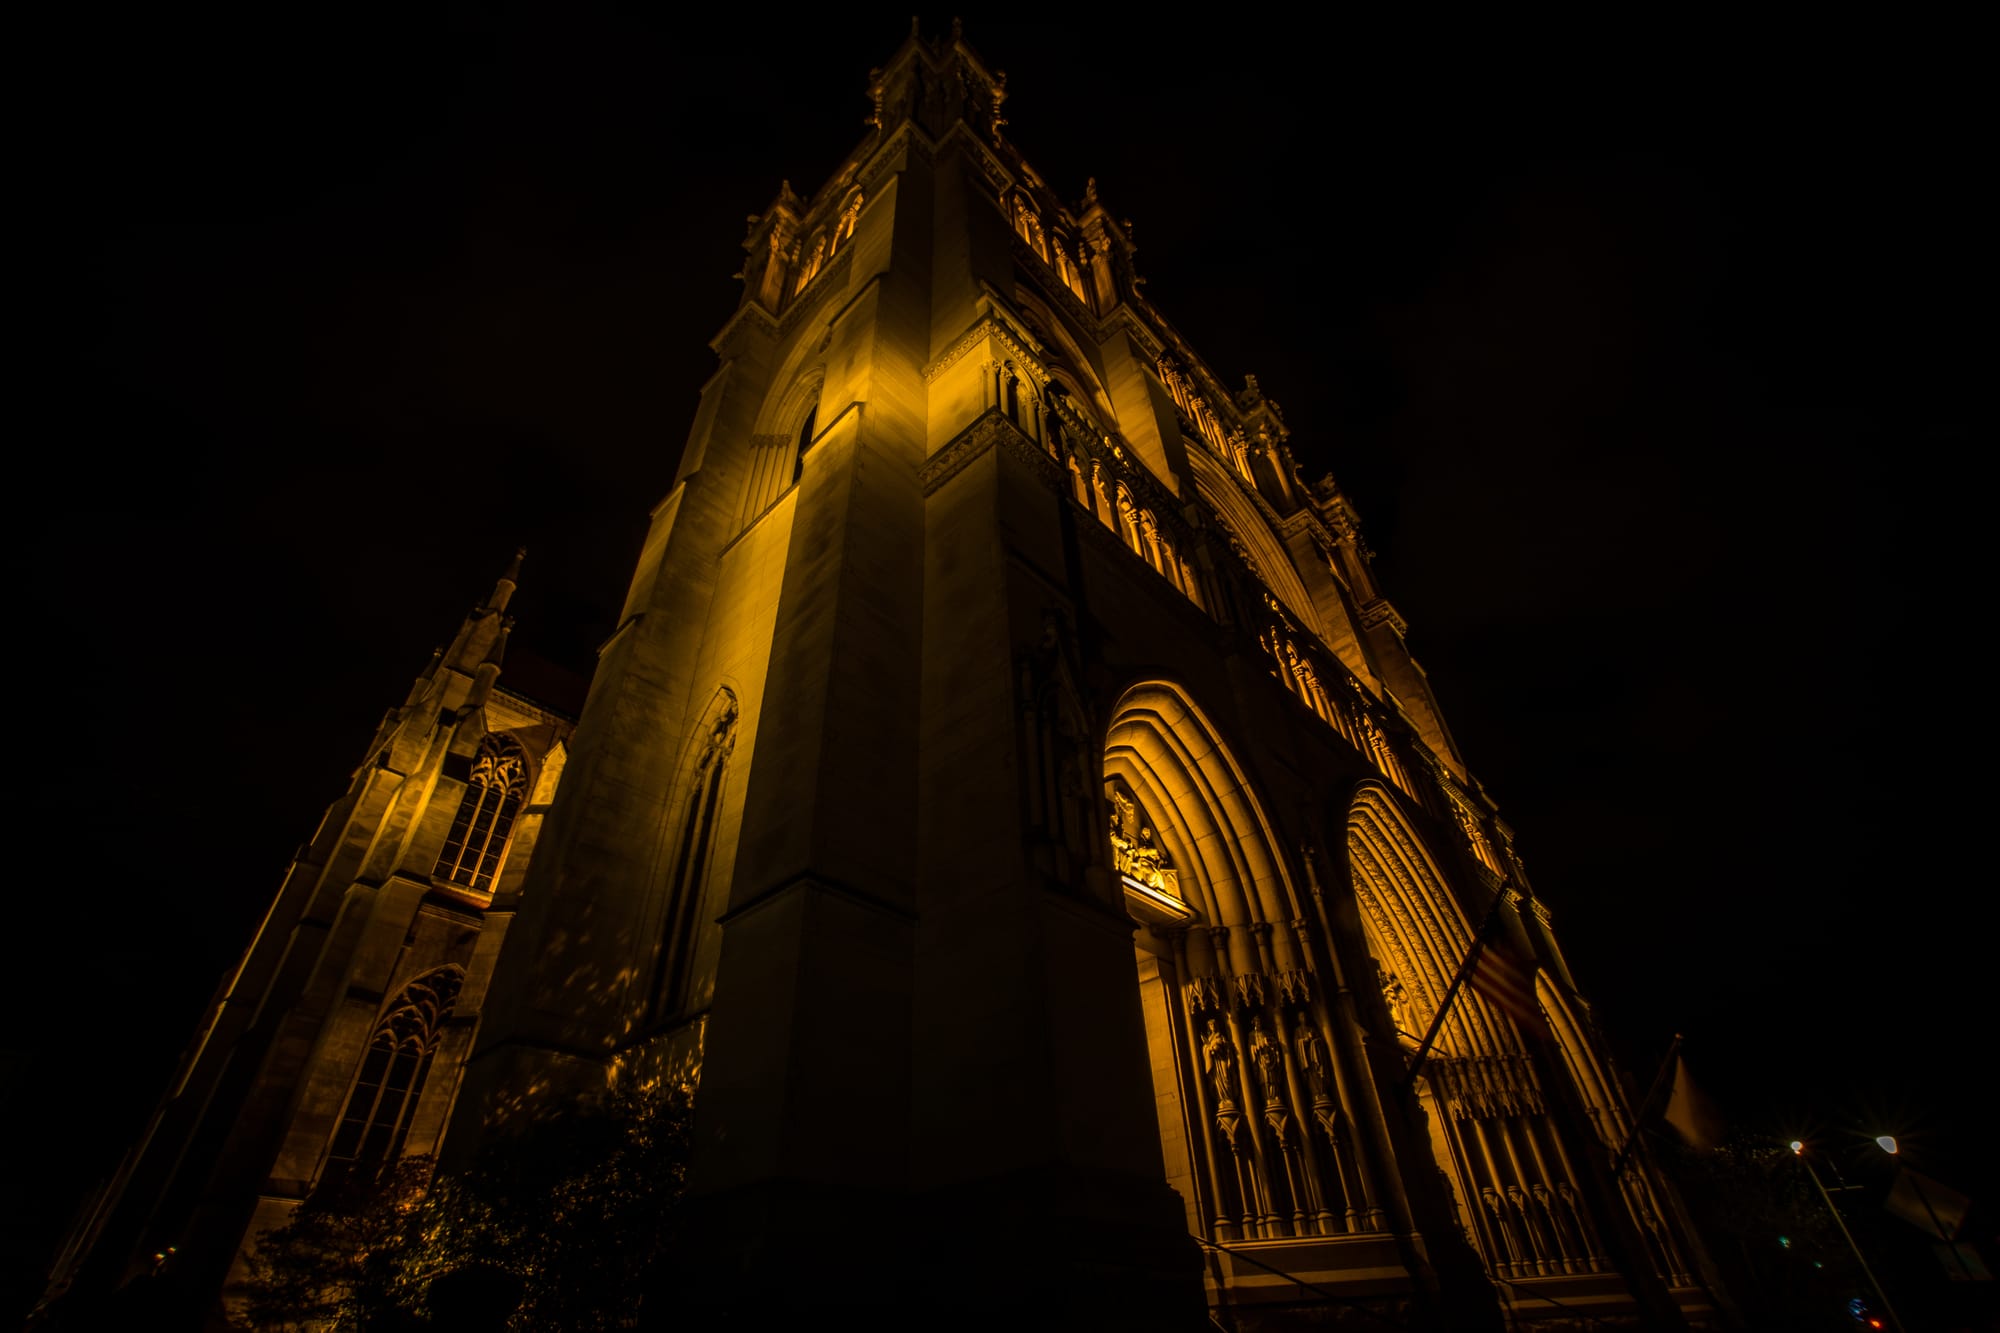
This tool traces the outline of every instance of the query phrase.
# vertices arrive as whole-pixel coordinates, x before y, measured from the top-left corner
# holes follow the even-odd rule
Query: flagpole
[[[1670,1046],[1643,1101],[1633,1115],[1631,1128],[1624,1143],[1614,1157],[1613,1173],[1614,1179],[1622,1172],[1633,1148],[1637,1143],[1642,1125],[1667,1082],[1682,1043],[1682,1034],[1676,1033]]]
[[[1486,918],[1451,983],[1416,1051],[1401,1086],[1401,1092],[1408,1093],[1439,1033],[1457,995],[1469,978],[1478,955],[1492,933],[1511,883],[1511,878],[1503,880],[1494,898]]]

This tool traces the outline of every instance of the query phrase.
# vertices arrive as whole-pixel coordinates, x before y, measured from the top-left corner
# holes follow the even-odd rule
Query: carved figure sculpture
[[[1250,1054],[1257,1067],[1266,1103],[1276,1103],[1282,1100],[1283,1080],[1283,1054],[1279,1046],[1265,1033],[1259,1016],[1254,1019],[1250,1039]]]
[[[1378,966],[1378,974],[1393,1027],[1400,1035],[1417,1036],[1412,1029],[1412,1019],[1410,1014],[1407,991],[1399,980]]]
[[[1297,1039],[1300,1068],[1305,1074],[1315,1100],[1330,1100],[1329,1075],[1325,1045],[1311,1022],[1301,1022]]]
[[[1202,1050],[1205,1070],[1210,1075],[1216,1090],[1219,1105],[1233,1106],[1236,1102],[1235,1053],[1233,1045],[1220,1029],[1216,1020],[1212,1018],[1208,1022]]]

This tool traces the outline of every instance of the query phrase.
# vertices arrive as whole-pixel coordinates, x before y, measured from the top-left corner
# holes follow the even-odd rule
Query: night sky
[[[1969,37],[1941,30],[1527,29],[1350,26],[1328,19],[1140,30],[1072,12],[1057,26],[968,16],[967,37],[1010,81],[1009,134],[1058,192],[1078,199],[1088,175],[1134,231],[1147,293],[1228,383],[1252,372],[1283,409],[1308,476],[1331,469],[1358,504],[1383,579],[1469,762],[1497,800],[1623,1064],[1643,1082],[1677,1031],[1695,1072],[1740,1127],[1846,1145],[1893,1130],[1931,1173],[1977,1195],[2000,1177],[1971,1093],[1993,1059],[1984,656],[1974,480],[1975,295],[1989,248]],[[207,1000],[380,718],[520,544],[528,547],[514,644],[584,671],[613,623],[650,508],[669,488],[718,329],[738,302],[743,226],[786,178],[809,194],[863,135],[865,76],[907,33],[907,19],[807,19],[755,6],[707,34],[676,21],[464,8],[449,16],[79,17],[20,45],[47,91],[16,131],[17,288],[27,289],[10,455],[14,848],[6,1057],[10,1300],[44,1260],[77,1197],[130,1143]]]

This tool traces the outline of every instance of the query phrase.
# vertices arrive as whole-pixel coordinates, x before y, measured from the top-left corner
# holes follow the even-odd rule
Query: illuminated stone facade
[[[240,1269],[244,1240],[281,1221],[327,1174],[436,1151],[444,1134],[481,1007],[542,824],[561,777],[574,721],[499,685],[518,559],[381,722],[343,794],[299,852],[242,960],[224,977],[141,1140],[85,1215],[57,1265],[51,1293],[111,1288],[156,1271],[211,1291]]]
[[[366,1053],[419,979],[456,972],[401,1152],[430,1148],[452,1109],[445,1161],[614,1077],[666,1077],[698,1089],[687,1223],[659,1290],[690,1320],[784,1309],[940,1326],[1204,1328],[1209,1306],[1227,1327],[1369,1326],[1361,1305],[1417,1328],[1499,1328],[1508,1320],[1675,1326],[1713,1314],[1676,1206],[1642,1153],[1612,1176],[1631,1116],[1502,820],[1465,768],[1338,486],[1299,475],[1282,415],[1254,381],[1227,391],[1136,286],[1130,241],[1090,187],[1065,205],[1003,134],[1002,84],[959,39],[910,40],[871,81],[873,129],[809,199],[784,188],[748,231],[742,305],[712,342],[719,359],[575,730],[497,691],[474,649],[489,615],[413,693],[287,887],[185,1075],[219,1039],[269,1047],[228,1180],[264,1177],[251,1224],[269,1225],[325,1168],[366,1080]],[[490,900],[434,876],[488,732],[516,738],[529,795]],[[1536,965],[1540,1017],[1517,1021],[1469,989],[1455,1001],[1418,1079],[1407,1066],[1496,896],[1504,942]],[[398,823],[376,807],[425,782],[438,788]],[[267,1001],[265,1031],[231,1006],[250,983]],[[567,758],[545,836],[534,829]]]

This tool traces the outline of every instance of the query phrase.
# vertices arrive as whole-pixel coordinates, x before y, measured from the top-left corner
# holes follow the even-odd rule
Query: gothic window
[[[835,252],[854,232],[863,202],[863,194],[857,189],[845,201],[832,241],[832,248]]]
[[[329,1157],[336,1161],[380,1164],[399,1158],[441,1033],[443,1020],[449,1015],[463,980],[457,968],[444,968],[417,978],[396,997],[378,1023],[330,1148]]]
[[[793,482],[796,483],[802,476],[804,458],[813,441],[816,424],[816,401],[808,410],[800,428],[796,444]]]
[[[668,1017],[685,1003],[698,922],[697,909],[705,891],[726,772],[735,741],[738,714],[734,695],[723,689],[712,707],[690,778],[666,886],[666,929],[653,988],[652,1008],[657,1017]]]
[[[526,795],[528,783],[528,760],[519,744],[504,735],[487,736],[475,758],[464,794],[432,875],[483,892],[491,893],[507,842]]]
[[[822,231],[814,236],[809,246],[803,248],[802,253],[805,257],[795,284],[794,293],[803,292],[817,275],[827,256],[827,235]]]

